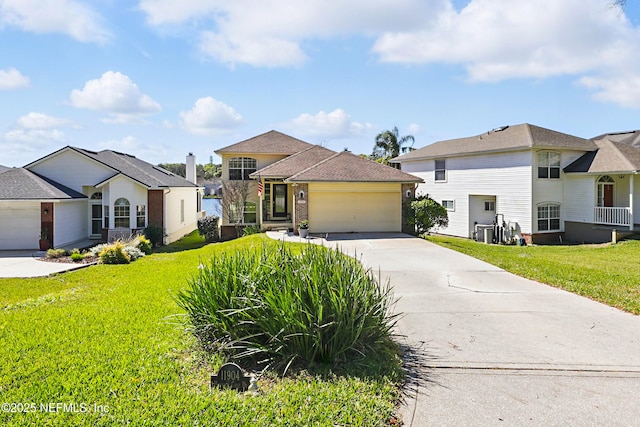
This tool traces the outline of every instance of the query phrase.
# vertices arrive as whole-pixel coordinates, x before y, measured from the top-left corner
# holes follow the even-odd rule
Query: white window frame
[[[125,198],[118,198],[114,204],[114,228],[131,228],[131,219],[130,215],[131,211],[131,206],[129,200]],[[126,218],[126,226],[122,225]],[[127,204],[118,204],[124,202]],[[121,225],[117,225],[120,221]]]
[[[434,162],[434,182],[446,182],[447,180],[446,165],[446,159],[435,159]],[[442,162],[440,167],[438,167],[438,162]]]
[[[561,231],[561,206],[559,203],[551,202],[543,203],[537,206],[537,226],[538,232],[556,232]],[[547,223],[546,229],[540,228],[541,220]],[[552,228],[552,222],[557,220],[558,228]],[[552,212],[552,209],[558,211],[556,212]]]
[[[136,208],[136,228],[145,228],[146,226],[146,205],[137,205]],[[140,225],[140,222],[142,222],[142,225]]]
[[[561,155],[559,152],[551,151],[541,151],[537,153],[537,179],[560,179],[561,171]],[[545,171],[546,176],[541,176],[541,172]],[[557,171],[557,176],[551,176],[556,174],[551,172]]]
[[[442,200],[441,206],[442,205],[448,211],[455,211],[455,200]]]
[[[257,170],[257,161],[255,158],[245,157],[233,157],[228,160],[228,168],[229,180],[246,180],[250,179],[249,175]],[[236,176],[232,176],[232,171],[239,171],[240,175],[240,179]]]
[[[484,208],[485,212],[495,212],[495,201],[489,200],[485,200],[484,203]],[[489,209],[487,208],[488,206],[489,208]]]

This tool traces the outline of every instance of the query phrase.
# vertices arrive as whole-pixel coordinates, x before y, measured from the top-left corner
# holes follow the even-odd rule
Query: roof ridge
[[[318,162],[311,166],[287,178],[287,180],[293,179],[299,175],[306,172],[318,167],[331,159],[335,158],[343,153],[347,153],[347,151],[343,151],[341,152],[337,152],[334,154],[319,162]]]
[[[313,149],[317,148],[321,148],[325,149],[329,151],[334,151],[318,144],[316,144],[305,149],[290,155],[273,163],[268,165],[263,168],[260,169],[253,173],[252,174],[252,175],[263,170],[271,168],[276,166],[287,161],[289,161],[293,158],[301,155]],[[258,176],[260,176],[259,173]]]

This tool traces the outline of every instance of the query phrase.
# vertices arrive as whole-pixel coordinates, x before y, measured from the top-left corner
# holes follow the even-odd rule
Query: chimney
[[[190,152],[186,158],[186,179],[190,182],[194,184],[196,184],[196,169],[195,156],[191,153]]]

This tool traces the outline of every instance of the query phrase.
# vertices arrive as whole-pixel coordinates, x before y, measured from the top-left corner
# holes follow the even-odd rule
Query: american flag
[[[258,196],[262,196],[263,190],[263,184],[260,180],[258,183],[258,188],[257,192]]]

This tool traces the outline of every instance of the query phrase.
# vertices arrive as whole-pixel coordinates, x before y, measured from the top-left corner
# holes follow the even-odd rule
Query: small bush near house
[[[154,247],[162,246],[164,239],[164,231],[162,227],[156,226],[149,226],[144,229],[143,233],[145,237],[149,240]]]
[[[243,236],[247,236],[260,233],[261,231],[260,226],[256,225],[250,225],[243,228]]]
[[[53,259],[61,258],[67,256],[67,252],[63,249],[48,249],[46,253],[46,258]]]
[[[150,255],[152,252],[152,246],[151,241],[144,236],[140,235],[142,236],[137,236],[133,239],[133,243],[135,247],[141,251],[146,255]]]
[[[130,261],[134,261],[140,258],[146,256],[144,255],[146,254],[136,247],[127,245],[126,244],[123,248],[124,253],[128,255],[130,260]]]
[[[71,260],[75,262],[79,262],[83,260],[85,256],[78,252],[79,253],[72,253],[70,256]]]
[[[101,263],[106,264],[127,264],[131,261],[131,257],[125,252],[125,246],[120,242],[115,242],[114,244],[106,246],[100,253],[99,256]]]
[[[199,234],[205,238],[208,243],[215,242],[219,240],[219,228],[218,230],[219,216],[208,216],[198,219],[197,225]]]
[[[263,246],[262,251],[240,250],[236,252],[216,254],[189,282],[189,288],[177,294],[177,302],[185,310],[193,332],[207,350],[220,351],[233,358],[268,362],[276,367],[287,367],[294,361],[307,362],[334,362],[346,359],[349,354],[377,353],[387,343],[396,317],[390,313],[393,302],[390,286],[380,286],[369,270],[365,270],[358,261],[338,251],[309,244],[299,254],[284,244]]]
[[[441,205],[427,195],[418,195],[415,199],[410,199],[408,202],[410,210],[409,223],[416,226],[416,232],[420,235],[428,232],[435,227],[446,227],[448,224],[448,217],[447,210]]]

